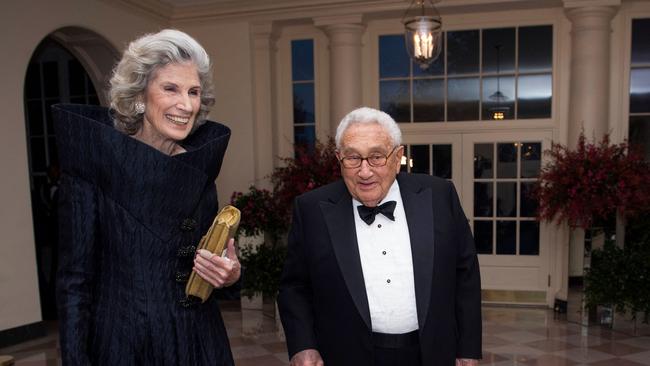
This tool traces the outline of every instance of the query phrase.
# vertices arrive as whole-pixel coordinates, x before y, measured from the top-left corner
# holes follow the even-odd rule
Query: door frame
[[[506,255],[502,256],[479,254],[479,262],[481,267],[482,287],[485,302],[510,303],[540,305],[544,304],[552,306],[555,296],[555,289],[557,280],[551,281],[551,275],[556,271],[554,263],[558,248],[553,244],[557,237],[556,229],[551,223],[540,222],[540,254],[536,256]],[[471,227],[473,228],[473,175],[474,143],[517,142],[542,142],[541,151],[549,149],[553,140],[553,132],[552,128],[532,130],[527,128],[507,131],[490,131],[470,133],[466,132],[416,131],[405,131],[403,145],[436,144],[450,144],[452,148],[452,179]],[[541,163],[543,167],[548,159],[542,154]]]
[[[550,242],[551,236],[551,229],[547,223],[540,222],[540,242],[539,255],[535,256],[521,255],[495,255],[478,254],[481,269],[482,287],[484,291],[491,290],[514,293],[514,298],[518,298],[523,301],[512,301],[520,303],[535,303],[543,301],[547,303],[553,299],[555,294],[550,291],[551,284],[550,280],[552,255]],[[474,182],[473,162],[474,156],[474,144],[478,143],[529,142],[542,142],[541,151],[547,151],[551,146],[553,134],[551,130],[524,131],[467,133],[462,135],[463,158],[462,185],[462,202],[471,227],[473,228]],[[517,295],[525,292],[533,293],[536,300]],[[541,160],[541,167],[545,164],[547,160],[542,153]]]

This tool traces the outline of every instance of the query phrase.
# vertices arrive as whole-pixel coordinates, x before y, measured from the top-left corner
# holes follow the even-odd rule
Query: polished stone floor
[[[605,366],[623,366],[650,365],[650,337],[634,337],[623,333],[613,332],[598,326],[583,327],[556,317],[552,310],[540,309],[500,307],[485,306],[483,310],[483,342],[484,358],[480,365],[575,366],[582,365]],[[277,332],[271,304],[267,304],[264,310],[240,310],[237,303],[228,303],[223,306],[223,314],[228,330],[232,349],[237,366],[273,366],[288,365],[286,350],[281,334]],[[56,329],[56,324],[51,324],[51,335],[0,350],[0,355],[12,355],[16,361],[16,366],[42,366],[59,365]]]

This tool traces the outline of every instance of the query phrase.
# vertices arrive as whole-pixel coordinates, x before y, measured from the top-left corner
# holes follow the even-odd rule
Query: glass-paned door
[[[497,294],[513,294],[519,298],[505,300],[501,302],[532,303],[539,304],[552,298],[552,291],[547,291],[550,281],[549,229],[547,225],[536,220],[537,205],[530,194],[538,180],[543,161],[543,151],[551,147],[551,132],[495,133],[491,132],[470,134],[456,133],[433,133],[411,132],[406,130],[404,134],[405,153],[402,162],[402,171],[413,173],[434,175],[452,181],[456,188],[473,232],[480,263],[483,289]]]
[[[548,286],[548,250],[546,244],[545,225],[536,220],[537,204],[530,194],[538,180],[542,163],[543,151],[550,147],[551,133],[535,132],[533,133],[500,133],[464,134],[462,139],[463,153],[463,202],[473,233],[481,267],[483,289],[538,291],[545,291]]]
[[[402,159],[401,171],[413,173],[433,175],[453,182],[459,195],[461,195],[461,173],[462,175],[461,162],[462,150],[460,134],[420,134],[411,136],[405,136],[405,141],[403,144],[405,147],[404,155]]]

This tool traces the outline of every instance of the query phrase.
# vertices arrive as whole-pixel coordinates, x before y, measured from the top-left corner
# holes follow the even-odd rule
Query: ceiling
[[[243,2],[240,0],[158,0],[159,2],[176,7],[180,7],[190,5],[220,4],[233,3],[233,4]],[[275,3],[280,2],[277,0],[250,0],[246,2],[253,3],[258,3],[262,4],[267,3]],[[362,1],[360,0],[347,0],[350,1]],[[305,0],[305,2],[309,2],[309,0]],[[406,1],[411,1],[409,0],[403,0]],[[333,2],[338,2],[336,1],[330,1]]]
[[[404,11],[412,0],[102,0],[107,2],[127,6],[170,23],[223,20],[229,19],[264,20],[278,21],[301,18],[308,19],[321,16],[336,16],[352,14],[364,14],[364,17]],[[568,1],[593,1],[591,0],[431,0],[442,15],[446,14],[521,9],[536,9],[548,7],[561,6]],[[599,0],[603,1],[622,1],[620,0]]]

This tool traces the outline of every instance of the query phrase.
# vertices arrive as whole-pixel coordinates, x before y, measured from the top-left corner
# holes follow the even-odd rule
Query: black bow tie
[[[393,213],[396,206],[396,201],[388,201],[376,207],[368,207],[363,205],[357,206],[361,219],[369,225],[373,223],[377,214],[380,213],[387,217],[389,220],[395,221]]]

